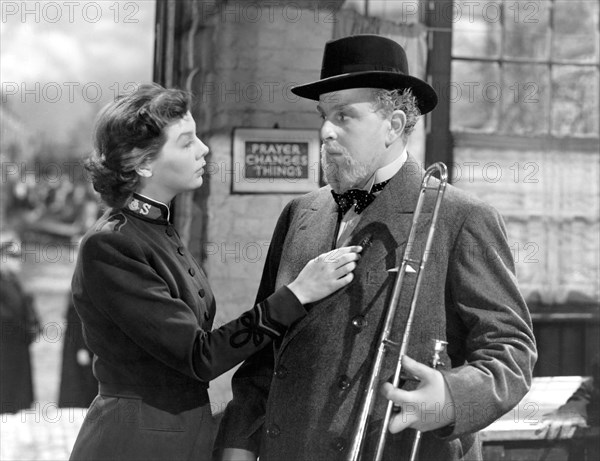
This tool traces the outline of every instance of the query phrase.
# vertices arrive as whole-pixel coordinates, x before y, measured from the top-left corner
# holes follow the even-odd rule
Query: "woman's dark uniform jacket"
[[[245,362],[232,378],[233,400],[228,406],[220,426],[215,453],[226,447],[247,449],[260,454],[260,461],[331,461],[345,458],[356,416],[376,349],[383,311],[390,299],[396,273],[388,271],[398,266],[404,252],[423,172],[412,156],[362,215],[350,242],[364,247],[352,281],[347,287],[310,306],[307,316],[291,327],[284,337]],[[407,355],[423,363],[430,362],[433,351],[433,338],[449,342],[441,370],[456,406],[456,423],[452,426],[423,434],[419,460],[482,459],[477,432],[516,405],[529,388],[536,351],[528,309],[518,289],[511,252],[501,218],[493,208],[448,185],[424,276]],[[307,261],[332,247],[338,210],[328,186],[290,202],[281,215],[274,232],[257,299],[262,299],[296,276]],[[408,458],[413,430],[388,437],[385,459]],[[401,300],[392,339],[399,340],[405,327],[408,300],[405,295]],[[381,377],[392,377],[397,359],[396,354],[388,353]],[[385,402],[380,398],[374,410],[376,420],[383,417]],[[410,293],[415,278],[406,273],[404,293]],[[420,232],[415,247],[423,248],[425,232]],[[431,215],[425,207],[424,222]]]
[[[72,283],[74,304],[82,320],[86,342],[94,354],[94,373],[99,382],[99,394],[92,404],[80,432],[71,456],[75,460],[209,460],[212,440],[210,405],[207,390],[209,381],[231,368],[281,335],[289,325],[307,313],[293,294],[285,286],[235,320],[211,332],[215,311],[215,302],[205,274],[183,245],[175,229],[168,221],[169,209],[164,205],[136,194],[123,209],[109,210],[84,237]]]

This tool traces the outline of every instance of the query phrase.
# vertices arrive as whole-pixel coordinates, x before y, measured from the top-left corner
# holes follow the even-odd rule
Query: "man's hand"
[[[242,449],[232,448],[227,448],[223,450],[221,461],[256,461],[256,456],[250,451]]]
[[[448,388],[442,375],[439,371],[418,362],[404,355],[402,361],[403,371],[420,379],[420,385],[413,391],[407,391],[396,388],[390,383],[385,383],[382,388],[382,395],[401,407],[401,412],[392,416],[389,427],[390,432],[395,433],[402,431],[407,428],[412,428],[425,432],[444,427],[455,422],[455,407]]]

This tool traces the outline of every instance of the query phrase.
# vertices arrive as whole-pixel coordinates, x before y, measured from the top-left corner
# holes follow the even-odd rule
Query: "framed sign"
[[[318,131],[314,130],[286,129],[269,129],[235,128],[233,138],[233,174],[232,193],[305,193],[319,188],[320,167],[319,156],[320,144]]]

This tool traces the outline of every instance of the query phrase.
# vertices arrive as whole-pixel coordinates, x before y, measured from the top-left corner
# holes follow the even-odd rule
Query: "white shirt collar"
[[[370,191],[373,185],[391,179],[401,168],[407,160],[407,151],[406,146],[401,155],[394,160],[390,163],[378,169],[367,182],[363,188],[363,190],[367,190]]]
[[[398,172],[407,160],[407,150],[405,148],[400,156],[390,163],[381,168],[378,168],[362,189],[370,191],[373,185],[390,179]],[[342,246],[343,243],[347,243],[352,233],[359,221],[361,215],[355,213],[353,206],[349,211],[347,211],[341,220],[336,242],[337,247]]]

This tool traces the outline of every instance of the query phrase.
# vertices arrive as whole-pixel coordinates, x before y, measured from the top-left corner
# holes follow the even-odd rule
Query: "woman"
[[[209,460],[212,440],[210,405],[207,392],[208,382],[282,336],[288,326],[305,315],[304,305],[327,296],[351,281],[361,247],[350,247],[333,254],[310,261],[294,281],[228,324],[211,332],[215,311],[215,303],[206,276],[181,241],[170,221],[169,203],[177,194],[200,187],[208,148],[196,137],[196,127],[184,92],[145,84],[139,90],[108,105],[101,114],[95,128],[95,159],[88,164],[94,186],[110,208],[83,238],[72,285],[74,303],[82,322],[87,344],[94,353],[94,373],[99,382],[99,394],[92,404],[81,429],[71,455],[72,460]]]

